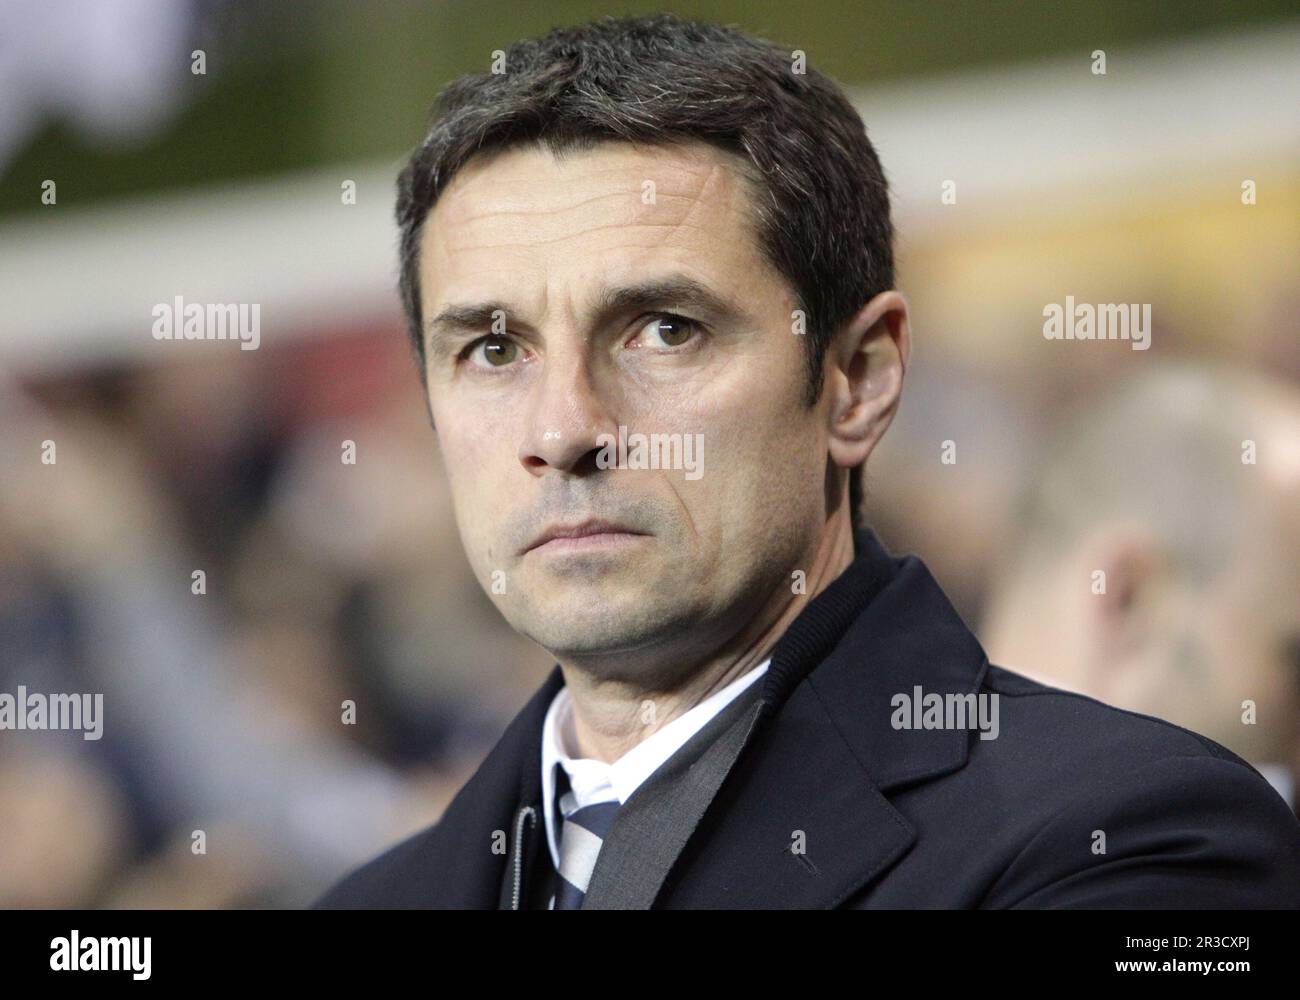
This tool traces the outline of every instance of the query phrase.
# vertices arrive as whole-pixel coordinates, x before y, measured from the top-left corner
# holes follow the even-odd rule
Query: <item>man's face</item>
[[[429,402],[448,474],[461,538],[480,582],[512,626],[558,656],[597,661],[614,652],[630,664],[639,652],[708,654],[728,643],[781,591],[789,598],[790,573],[814,553],[825,513],[827,406],[807,407],[803,338],[793,331],[796,302],[787,281],[759,255],[750,210],[751,192],[728,154],[705,145],[646,147],[610,143],[558,159],[538,148],[517,149],[473,162],[459,172],[430,213],[420,251]],[[695,469],[601,468],[599,434],[616,438],[671,434],[694,449]],[[544,529],[593,519],[613,522],[629,531],[534,546]]]

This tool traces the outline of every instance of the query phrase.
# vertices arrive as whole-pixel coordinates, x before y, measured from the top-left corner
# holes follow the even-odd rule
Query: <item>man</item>
[[[1300,763],[1300,428],[1300,394],[1292,384],[1257,374],[1182,365],[1147,370],[1063,420],[1030,478],[1020,513],[1018,547],[994,588],[982,634],[993,657],[1044,681],[1188,727],[1232,749],[1256,766],[1295,810],[1295,775]]]
[[[664,16],[604,21],[514,45],[492,73],[457,80],[442,95],[432,128],[401,177],[402,292],[465,548],[482,585],[510,624],[551,652],[559,663],[437,823],[351,874],[319,901],[321,907],[598,908],[780,907],[1295,906],[1300,878],[1300,827],[1262,777],[1230,752],[1192,733],[1035,684],[992,665],[917,559],[892,559],[854,516],[861,503],[861,467],[894,417],[911,343],[906,300],[894,289],[888,196],[881,168],[860,120],[839,88],[786,51],[733,30]]]

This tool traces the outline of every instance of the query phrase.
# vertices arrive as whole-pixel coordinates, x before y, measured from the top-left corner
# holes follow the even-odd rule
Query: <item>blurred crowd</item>
[[[0,905],[301,906],[344,868],[432,820],[552,664],[507,628],[478,586],[460,549],[430,427],[401,336],[386,328],[298,344],[249,364],[240,352],[154,368],[86,372],[0,388],[4,417],[0,485],[0,692],[103,692],[103,738],[86,741],[79,732],[28,732],[0,735]],[[345,441],[355,445],[356,464],[341,461]],[[46,441],[54,443],[53,464],[40,461]]]

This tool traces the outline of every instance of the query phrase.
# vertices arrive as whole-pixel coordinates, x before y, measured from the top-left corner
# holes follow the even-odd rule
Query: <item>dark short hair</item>
[[[753,206],[761,252],[790,283],[805,317],[807,406],[817,403],[825,356],[833,335],[874,295],[893,287],[892,230],[887,182],[861,119],[837,83],[807,65],[796,68],[795,53],[731,27],[659,15],[607,18],[514,43],[504,54],[504,72],[466,75],[449,83],[437,97],[427,134],[400,174],[396,217],[400,228],[401,296],[422,379],[425,375],[418,255],[425,219],[453,176],[476,154],[540,144],[557,155],[609,140],[651,144],[702,141],[740,156],[756,196]],[[850,506],[855,529],[861,524],[862,466],[850,474]]]

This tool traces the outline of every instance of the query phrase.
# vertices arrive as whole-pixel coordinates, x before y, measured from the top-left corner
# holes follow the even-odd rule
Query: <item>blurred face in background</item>
[[[1181,649],[1171,649],[1166,686],[1182,717],[1168,716],[1226,745],[1254,763],[1282,763],[1300,769],[1300,397],[1267,398],[1261,391],[1254,434],[1263,459],[1249,470],[1252,482],[1231,560],[1208,585],[1192,588],[1184,612]],[[1242,718],[1246,701],[1254,703],[1254,720]],[[1161,700],[1155,691],[1145,695],[1158,709]],[[1189,665],[1178,666],[1179,654],[1190,654]]]
[[[1047,554],[1031,574],[995,604],[999,610],[986,625],[985,640],[992,658],[1117,706],[1168,720],[1219,742],[1254,764],[1280,764],[1300,768],[1300,395],[1261,383],[1253,388],[1248,418],[1237,421],[1258,444],[1259,464],[1230,469],[1242,486],[1240,503],[1202,509],[1204,547],[1217,554],[1216,538],[1227,539],[1210,572],[1189,572],[1160,541],[1159,524],[1101,518],[1091,531],[1054,557]],[[1098,597],[1087,583],[1099,568],[1109,579],[1106,593]],[[1204,507],[1205,499],[1189,495],[1186,502]]]
[[[1128,621],[1121,625],[1100,624],[1079,646],[1092,653],[1080,662],[1081,672],[1059,679],[1109,703],[1169,720],[1220,742],[1252,762],[1300,765],[1300,666],[1295,659],[1300,643],[1300,573],[1291,547],[1289,563],[1281,534],[1249,537],[1236,547],[1230,563],[1208,581],[1183,579],[1157,570],[1139,584],[1139,595],[1132,609],[1118,614]],[[1294,543],[1296,524],[1292,515],[1288,534]],[[1080,606],[1078,614],[1086,622],[1091,608]]]
[[[725,648],[749,621],[790,600],[789,573],[812,558],[826,518],[827,404],[807,408],[803,338],[792,335],[791,315],[797,304],[788,284],[759,254],[750,213],[750,191],[729,154],[704,145],[645,147],[608,143],[558,159],[538,148],[514,149],[472,162],[458,173],[430,213],[420,250],[429,403],[451,486],[460,535],[479,580],[511,625],[562,659],[596,666],[602,676],[640,679],[647,664],[690,663]],[[601,468],[597,460],[602,440],[616,439],[622,433],[689,435],[697,470]],[[544,530],[593,519],[613,522],[621,533],[538,545]],[[499,306],[497,325],[479,307]]]
[[[1228,564],[1209,581],[1167,581],[1148,585],[1156,596],[1137,610],[1151,621],[1135,631],[1143,637],[1128,656],[1094,664],[1091,678],[1103,700],[1175,722],[1225,745],[1253,763],[1279,763],[1300,767],[1300,665],[1296,658],[1300,645],[1300,525],[1298,497],[1293,492],[1290,512],[1275,507],[1281,496],[1256,497],[1250,521],[1261,530],[1245,531]]]

